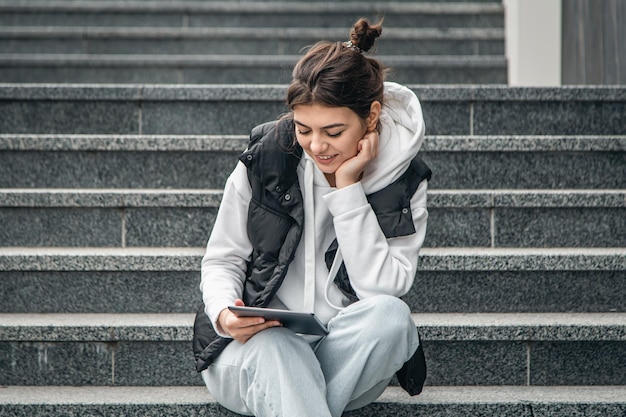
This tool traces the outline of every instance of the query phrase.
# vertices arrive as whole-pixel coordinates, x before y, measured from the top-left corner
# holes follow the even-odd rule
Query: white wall
[[[561,86],[561,0],[502,0],[505,7],[506,54],[508,59],[508,70],[509,86]]]

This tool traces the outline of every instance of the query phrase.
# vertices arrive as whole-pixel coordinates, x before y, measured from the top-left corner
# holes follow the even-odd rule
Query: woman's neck
[[[328,182],[331,187],[336,187],[335,174],[333,173],[329,173],[331,174],[324,173],[324,175]]]

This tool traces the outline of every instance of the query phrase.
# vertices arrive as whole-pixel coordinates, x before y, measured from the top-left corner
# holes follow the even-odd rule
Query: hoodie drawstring
[[[328,296],[330,288],[334,281],[334,278],[337,274],[343,261],[343,258],[340,249],[338,247],[332,264],[327,279],[324,292],[325,300],[328,305],[338,310],[343,310],[344,306],[337,306],[331,302]]]
[[[315,223],[314,196],[314,171],[313,162],[308,159],[305,160],[304,181],[304,209],[305,269],[304,294],[304,311],[309,312],[314,312],[315,298],[315,274],[316,252]],[[324,293],[326,303],[333,308],[341,311],[344,307],[333,304],[330,300],[328,294],[331,287],[342,263],[343,259],[340,249],[338,247],[335,256],[327,278]]]
[[[304,294],[304,312],[313,312],[315,301],[315,262],[316,258],[315,243],[315,223],[313,178],[314,174],[313,163],[307,159],[305,161],[304,184],[304,220],[305,252],[305,271]]]

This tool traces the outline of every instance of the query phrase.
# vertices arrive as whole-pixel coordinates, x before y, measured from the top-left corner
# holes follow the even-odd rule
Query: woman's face
[[[315,162],[318,167],[326,176],[330,184],[334,186],[334,173],[343,162],[355,156],[358,152],[358,144],[367,131],[367,121],[362,119],[353,111],[347,107],[329,107],[314,103],[294,106],[293,113],[297,141],[303,149]]]

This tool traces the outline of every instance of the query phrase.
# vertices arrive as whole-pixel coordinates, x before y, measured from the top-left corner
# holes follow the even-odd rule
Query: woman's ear
[[[376,130],[378,123],[382,107],[380,101],[372,101],[370,108],[370,112],[366,120],[367,124],[367,130],[372,131]]]

